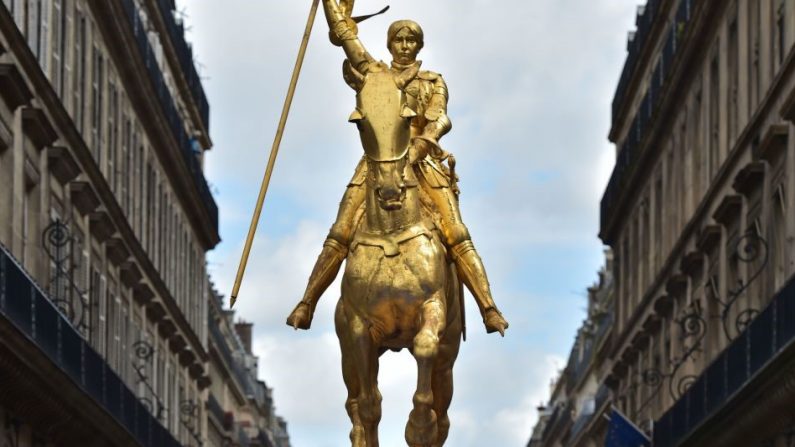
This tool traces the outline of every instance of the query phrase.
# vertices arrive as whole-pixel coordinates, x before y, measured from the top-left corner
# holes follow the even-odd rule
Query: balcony
[[[565,428],[572,423],[572,416],[573,406],[571,402],[567,402],[566,404],[561,404],[557,405],[544,430],[543,436],[542,437],[545,442],[551,439],[554,439],[556,434],[562,433]]]
[[[181,446],[172,436],[152,415],[136,396],[121,380],[98,353],[94,350],[8,252],[0,245],[0,317],[8,320],[59,369],[84,393],[109,415],[142,447]],[[84,427],[88,432],[96,428]]]
[[[258,447],[275,447],[269,436],[262,430],[260,430],[256,438],[252,439],[252,445]]]
[[[668,28],[662,54],[652,73],[652,79],[635,115],[629,122],[631,123],[619,150],[614,168],[600,204],[600,236],[607,245],[612,245],[612,238],[608,230],[612,225],[624,193],[641,157],[646,152],[647,136],[656,118],[656,113],[665,98],[665,92],[678,61],[681,57],[681,43],[688,31],[694,9],[702,0],[680,0],[676,15],[676,21]],[[614,120],[618,101],[619,106],[627,92],[623,73],[614,102]],[[631,49],[626,64],[636,64],[635,60]],[[647,14],[653,14],[654,10],[647,5]],[[660,1],[649,0],[649,4],[657,5]],[[641,38],[636,36],[636,40]]]
[[[190,46],[185,39],[183,25],[176,21],[174,15],[174,0],[157,0],[158,9],[167,29],[168,35],[176,53],[178,60],[192,96],[199,110],[200,116],[205,129],[209,130],[209,106],[201,81],[194,64],[192,50]]]
[[[566,372],[569,378],[567,382],[570,390],[577,386],[589,370],[594,358],[594,356],[613,323],[613,311],[611,308],[609,311],[593,319],[597,320],[592,323],[591,329],[586,333],[581,334],[578,338],[578,343],[586,343],[580,354],[580,348],[576,345],[570,354]]]
[[[593,418],[593,413],[583,413],[576,419],[571,429],[570,434],[570,439],[575,439],[583,430]]]
[[[655,447],[672,447],[686,441],[697,428],[711,420],[717,413],[733,403],[743,390],[757,386],[767,379],[771,372],[781,368],[770,365],[795,353],[795,280],[791,279],[789,283],[776,295],[766,309],[753,320],[745,331],[727,347],[696,380],[673,406],[655,423],[654,442]],[[752,405],[761,405],[758,400]]]
[[[625,100],[628,87],[637,69],[640,56],[649,40],[650,33],[655,18],[659,11],[662,0],[648,0],[645,6],[639,9],[636,19],[636,24],[637,28],[632,39],[628,43],[627,50],[628,54],[620,76],[612,104],[612,114],[614,122],[618,116],[620,109]]]
[[[235,378],[245,393],[248,398],[257,398],[258,394],[253,383],[253,376],[236,360],[229,347],[225,338],[216,324],[212,319],[208,323],[212,342],[218,350],[230,369],[232,374]]]
[[[210,190],[199,162],[194,153],[192,140],[186,132],[182,119],[177,111],[174,100],[165,83],[163,74],[160,69],[153,50],[148,40],[147,33],[139,17],[134,0],[122,0],[125,11],[139,50],[170,129],[177,143],[180,152],[192,177],[210,219],[214,232],[218,234],[218,209]]]

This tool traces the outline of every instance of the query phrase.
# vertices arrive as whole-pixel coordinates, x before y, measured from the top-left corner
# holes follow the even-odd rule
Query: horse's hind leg
[[[432,387],[433,374],[433,367],[439,351],[439,337],[445,327],[445,309],[438,295],[424,303],[422,311],[422,323],[420,329],[414,339],[413,348],[413,354],[418,364],[418,377],[417,388],[413,398],[414,407],[410,414],[405,433],[405,437],[408,444],[413,447],[432,447],[436,442],[438,432],[436,414],[433,408],[434,402],[434,395]]]
[[[360,386],[358,377],[353,357],[353,348],[346,317],[345,318],[342,300],[339,300],[335,314],[335,321],[336,331],[341,349],[343,379],[348,393],[345,405],[348,414],[353,425],[350,434],[351,443],[352,447],[366,447],[364,429],[359,413],[357,398]]]

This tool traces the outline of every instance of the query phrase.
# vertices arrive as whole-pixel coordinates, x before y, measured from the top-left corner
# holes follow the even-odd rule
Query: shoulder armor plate
[[[429,71],[420,71],[418,75],[419,78],[423,80],[430,81],[435,81],[441,77],[441,75],[435,72]]]

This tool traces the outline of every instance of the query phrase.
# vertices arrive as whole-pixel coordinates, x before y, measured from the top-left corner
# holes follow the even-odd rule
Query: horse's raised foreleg
[[[410,414],[405,433],[407,444],[413,447],[430,447],[435,444],[438,432],[436,414],[433,408],[434,400],[432,385],[434,363],[439,352],[440,336],[445,329],[446,315],[441,293],[437,293],[430,299],[424,303],[421,314],[421,326],[413,341],[413,354],[418,364],[418,375],[417,388],[413,398],[414,407]]]
[[[366,447],[364,428],[359,415],[357,397],[359,392],[360,386],[358,375],[355,366],[355,362],[353,356],[353,346],[350,335],[348,322],[345,316],[343,301],[340,298],[335,313],[335,327],[341,349],[343,379],[348,393],[345,406],[352,423],[352,429],[350,433],[351,443],[352,447]]]
[[[346,313],[351,343],[351,355],[353,371],[358,379],[358,392],[353,405],[358,411],[358,416],[364,430],[365,446],[370,447],[378,447],[378,427],[381,417],[381,402],[382,398],[377,386],[378,362],[378,355],[377,348],[370,335],[369,327],[362,318],[352,313]]]

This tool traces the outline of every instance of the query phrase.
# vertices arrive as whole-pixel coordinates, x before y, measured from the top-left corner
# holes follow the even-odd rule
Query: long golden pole
[[[254,211],[231,295],[230,307],[234,306],[237,298],[255,234],[275,162],[281,142],[300,73],[319,4],[319,0],[313,0],[303,37],[284,104],[274,140]]]

